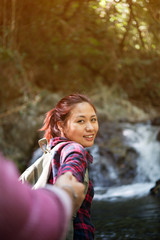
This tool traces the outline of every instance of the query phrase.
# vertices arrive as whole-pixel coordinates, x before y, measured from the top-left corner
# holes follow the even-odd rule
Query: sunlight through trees
[[[68,92],[75,91],[89,91],[99,84],[111,86],[116,85],[125,91],[130,99],[135,100],[142,98],[152,102],[155,106],[160,96],[160,86],[159,79],[160,73],[159,66],[160,44],[160,2],[157,0],[71,0],[25,0],[21,1],[15,0],[0,0],[1,11],[0,12],[0,66],[1,74],[0,78],[2,86],[0,93],[2,97],[1,104],[10,102],[20,96],[25,96],[25,99],[31,97],[37,89],[48,89],[55,92],[60,91]],[[7,91],[3,91],[4,87]]]

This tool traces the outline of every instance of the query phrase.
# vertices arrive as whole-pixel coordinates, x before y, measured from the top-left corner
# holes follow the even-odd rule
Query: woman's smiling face
[[[64,137],[68,138],[69,140],[74,141],[80,144],[84,147],[89,147],[93,145],[94,144],[94,140],[98,131],[99,126],[98,125],[97,116],[93,107],[87,102],[83,102],[81,103],[75,104],[71,111],[71,112],[65,124],[66,125],[64,125],[60,127],[61,131],[61,136]]]

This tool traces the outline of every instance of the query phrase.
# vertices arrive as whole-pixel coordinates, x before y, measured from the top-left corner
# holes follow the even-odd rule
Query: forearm
[[[15,240],[28,240],[37,239],[39,240],[60,239],[66,230],[70,218],[71,212],[71,201],[68,195],[62,190],[56,190],[52,192],[48,190],[43,189],[35,190],[31,190],[31,188],[18,182],[18,176],[16,170],[13,165],[9,163],[4,161],[1,165],[0,172],[0,239],[13,239],[13,235]],[[64,199],[67,200],[67,209],[64,201]]]

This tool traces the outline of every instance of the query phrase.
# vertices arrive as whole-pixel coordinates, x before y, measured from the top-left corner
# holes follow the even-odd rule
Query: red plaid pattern
[[[58,176],[68,171],[71,171],[74,176],[76,177],[79,182],[83,182],[84,180],[85,171],[89,164],[90,163],[92,163],[93,159],[91,155],[83,148],[83,146],[75,142],[67,140],[66,138],[61,138],[57,137],[50,140],[50,148],[54,147],[57,144],[61,142],[65,142],[63,146],[62,144],[56,153],[52,161],[52,174],[51,174],[49,179],[49,183],[54,184]],[[94,195],[94,191],[93,186],[91,181],[89,179],[89,184],[88,191],[84,200],[79,210],[75,219],[74,220],[74,240],[79,240],[83,239],[84,240],[86,239],[90,240],[94,239],[94,232],[95,230],[93,225],[91,222],[91,216],[90,212],[92,200]]]

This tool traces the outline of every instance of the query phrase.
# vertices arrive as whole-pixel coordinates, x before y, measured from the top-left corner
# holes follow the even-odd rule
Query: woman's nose
[[[87,123],[86,126],[86,131],[94,130],[93,129],[93,127],[91,123]]]

